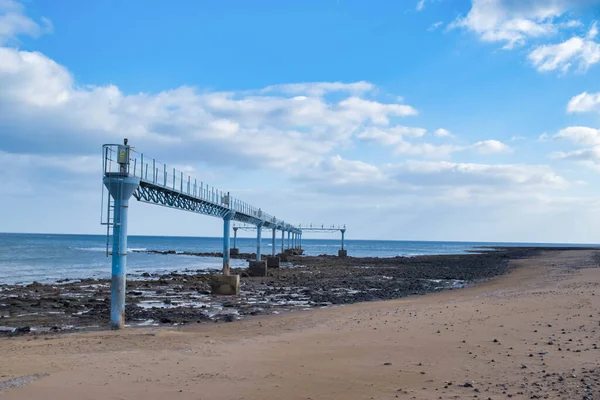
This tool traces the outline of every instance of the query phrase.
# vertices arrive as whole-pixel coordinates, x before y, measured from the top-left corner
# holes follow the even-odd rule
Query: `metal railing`
[[[219,206],[228,208],[237,212],[260,220],[289,228],[297,228],[277,218],[239,199],[232,197],[229,193],[225,192],[196,179],[185,173],[134,150],[129,146],[129,163],[124,168],[117,160],[119,147],[124,146],[116,144],[104,144],[103,149],[103,174],[126,173],[130,176],[139,177],[142,182],[167,189],[179,193]]]

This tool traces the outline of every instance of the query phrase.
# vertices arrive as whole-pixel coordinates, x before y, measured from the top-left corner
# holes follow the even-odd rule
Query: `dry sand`
[[[266,317],[249,318],[235,323],[205,324],[179,328],[139,328],[116,332],[110,331],[40,337],[20,337],[0,340],[0,399],[216,399],[466,399],[527,399],[532,398],[599,399],[600,355],[600,272],[597,251],[546,252],[534,259],[514,261],[515,269],[507,275],[475,287],[392,301],[366,303]]]

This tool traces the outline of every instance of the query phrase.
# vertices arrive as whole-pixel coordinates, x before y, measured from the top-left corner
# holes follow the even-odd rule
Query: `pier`
[[[116,329],[122,328],[124,323],[127,247],[127,226],[129,199],[133,196],[136,200],[153,204],[223,219],[223,260],[222,275],[215,276],[211,288],[212,294],[235,295],[239,294],[240,276],[230,274],[230,252],[239,253],[237,246],[237,229],[256,230],[256,258],[249,263],[249,275],[265,276],[269,267],[274,268],[279,267],[279,259],[276,255],[275,243],[277,231],[281,231],[281,243],[282,255],[286,252],[301,253],[302,231],[317,231],[318,227],[301,228],[267,213],[263,210],[234,197],[230,193],[219,190],[167,165],[134,150],[125,139],[123,144],[106,144],[102,146],[103,160],[103,181],[107,194],[103,189],[101,223],[106,226],[107,241],[106,252],[112,259],[111,304],[111,328]],[[271,230],[273,243],[272,254],[263,261],[261,249],[262,229]],[[233,227],[234,239],[234,247],[230,248],[230,241],[232,220],[245,225]],[[342,247],[340,256],[346,256],[343,240],[346,226],[333,230],[342,232]],[[320,227],[320,231],[330,231],[334,228]],[[287,233],[287,249],[284,243]]]

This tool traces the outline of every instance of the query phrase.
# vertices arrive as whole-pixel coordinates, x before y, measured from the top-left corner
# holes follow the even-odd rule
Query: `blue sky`
[[[600,235],[600,191],[597,184],[600,161],[600,0],[538,0],[266,1],[229,1],[211,2],[0,0],[0,153],[5,179],[1,190],[0,232],[100,233],[100,145],[127,137],[139,151],[186,169],[199,178],[292,223],[347,223],[349,239],[392,239],[577,242],[597,242]],[[135,202],[131,214],[130,233],[211,236],[220,234],[221,221]]]

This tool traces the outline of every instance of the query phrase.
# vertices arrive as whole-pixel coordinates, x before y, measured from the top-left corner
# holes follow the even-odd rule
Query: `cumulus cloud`
[[[441,161],[437,162],[417,161],[408,161],[408,162],[390,167],[391,173],[397,180],[424,185],[440,185],[444,186],[461,185],[477,185],[490,186],[497,185],[520,186],[532,185],[536,186],[563,187],[568,186],[568,181],[553,171],[548,165],[495,164],[460,163]]]
[[[532,188],[543,189],[564,189],[574,184],[558,174],[546,165],[504,164],[485,164],[442,161],[424,161],[408,160],[404,162],[378,165],[357,161],[346,160],[339,156],[317,163],[313,168],[303,171],[295,177],[297,181],[330,193],[336,193],[350,195],[363,193],[367,191],[374,194],[395,196],[401,194],[426,192],[435,195],[445,195],[450,190],[470,193],[486,191],[490,196],[508,189],[518,191],[528,191]]]
[[[574,143],[578,145],[600,145],[600,129],[582,126],[574,126],[572,127],[568,127],[559,131],[559,133],[555,135],[555,138],[560,139],[568,139]]]
[[[525,43],[527,39],[547,36],[555,33],[558,27],[553,23],[554,18],[560,16],[567,10],[569,5],[567,0],[544,0],[532,1],[526,0],[522,1],[508,0],[472,0],[472,7],[466,16],[460,17],[451,24],[450,28],[463,28],[473,32],[482,40],[488,42],[504,42],[504,48],[509,49]]]
[[[581,12],[581,16],[600,5],[600,0],[583,0],[575,2],[568,0],[472,0],[472,6],[467,15],[459,17],[449,25],[449,29],[460,28],[474,33],[484,42],[503,43],[503,49],[511,49],[524,45],[529,42],[538,42],[545,40],[546,44],[536,44],[528,53],[528,61],[540,72],[559,70],[564,73],[575,67],[578,71],[583,72],[592,65],[600,61],[600,46],[595,39],[598,33],[598,28],[596,23],[582,36],[573,35],[573,31],[579,31],[584,25],[580,20],[568,18],[575,12]],[[546,43],[560,33],[572,37],[560,43]]]
[[[584,166],[600,172],[600,129],[581,126],[574,126],[560,130],[554,137],[557,139],[566,139],[570,141],[575,145],[583,148],[570,151],[559,151],[550,154],[549,157],[553,159],[573,161]]]
[[[24,35],[37,37],[43,34],[52,32],[53,27],[51,21],[43,17],[39,23],[25,15],[25,9],[23,5],[15,0],[0,0],[0,45],[10,42],[15,41],[19,35]]]
[[[442,128],[438,128],[440,129],[435,130],[434,135],[440,137],[453,137],[453,136],[449,130]]]
[[[33,152],[55,151],[72,152],[83,147],[90,151],[101,142],[116,142],[126,135],[134,144],[142,142],[148,151],[159,149],[164,153],[190,159],[204,158],[209,162],[232,165],[284,167],[302,161],[314,161],[337,148],[345,146],[355,132],[383,127],[398,131],[406,129],[393,124],[392,120],[418,114],[414,107],[401,103],[384,103],[356,95],[362,91],[373,91],[374,85],[365,82],[347,83],[327,82],[273,86],[253,93],[241,92],[203,92],[191,87],[182,87],[153,94],[125,94],[115,85],[98,86],[77,84],[67,69],[41,53],[0,47],[0,119],[3,151],[20,151],[26,148]],[[334,101],[324,98],[323,94],[332,91],[348,94]]]
[[[417,127],[395,126],[387,129],[379,127],[370,127],[360,132],[356,135],[357,138],[378,143],[384,145],[394,145],[400,143],[407,137],[411,137],[416,138],[424,136],[426,132],[426,129]]]
[[[497,153],[510,152],[511,148],[505,144],[497,140],[486,140],[482,141],[479,141],[470,145],[435,145],[428,143],[411,143],[403,141],[396,147],[395,152],[397,154],[416,155],[431,158],[447,158],[454,153],[467,151],[479,154],[486,155]]]
[[[508,152],[511,151],[509,146],[497,140],[486,140],[480,141],[475,143],[466,149],[471,149],[480,154],[488,154]]]
[[[334,92],[348,92],[358,94],[371,91],[375,89],[375,86],[371,83],[363,81],[348,83],[340,82],[313,82],[288,84],[272,85],[260,90],[264,93],[275,92],[280,92],[290,94],[303,94],[317,96],[321,96],[327,93]]]
[[[598,33],[597,26],[595,23],[585,37],[575,36],[561,43],[549,45],[541,45],[529,53],[528,59],[537,70],[541,72],[545,72],[558,70],[564,73],[573,67],[580,71],[585,71],[593,64],[600,62],[600,44],[594,40]]]
[[[580,113],[595,112],[600,113],[600,93],[590,93],[585,92],[573,97],[569,102],[567,106],[567,112],[572,113]]]

